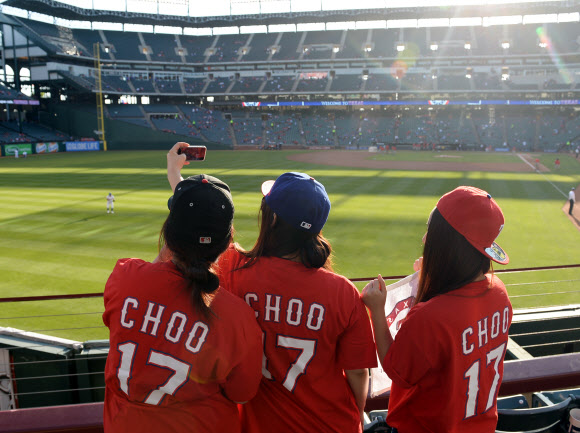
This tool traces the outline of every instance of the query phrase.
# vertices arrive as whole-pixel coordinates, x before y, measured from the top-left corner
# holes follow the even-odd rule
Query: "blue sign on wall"
[[[100,151],[100,141],[73,141],[71,142],[65,142],[66,150],[67,152],[76,151]]]

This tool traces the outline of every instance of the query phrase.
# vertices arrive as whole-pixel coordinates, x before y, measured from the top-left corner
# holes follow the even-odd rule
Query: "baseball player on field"
[[[358,290],[348,279],[333,272],[330,259],[331,247],[321,232],[330,212],[330,201],[323,185],[306,173],[283,173],[276,181],[265,181],[262,186],[261,219],[259,236],[254,247],[247,252],[235,243],[219,258],[220,279],[225,287],[245,301],[253,310],[263,333],[262,380],[257,396],[241,408],[242,430],[249,433],[322,432],[361,433],[368,386],[368,368],[377,365],[370,322]]]
[[[109,433],[143,432],[148,433],[241,432],[237,404],[251,399],[257,391],[261,377],[262,353],[262,333],[256,322],[254,311],[240,299],[222,288],[212,265],[231,242],[234,208],[229,187],[217,178],[200,174],[182,181],[180,172],[187,156],[177,154],[177,149],[188,145],[179,142],[168,152],[168,176],[173,180],[174,194],[168,203],[169,214],[161,230],[159,255],[152,263],[134,258],[119,260],[107,282],[104,297],[105,309],[103,320],[110,331],[110,349],[105,370],[106,390],[104,408],[104,432]]]
[[[111,194],[113,193],[109,193],[106,198],[107,202],[107,213],[111,213],[110,212],[114,213],[114,205],[115,197]]]
[[[503,362],[508,340],[508,332],[512,317],[512,308],[503,282],[490,271],[491,260],[501,264],[509,263],[508,255],[494,241],[504,226],[504,217],[500,208],[487,192],[476,188],[463,186],[443,195],[430,216],[424,242],[423,258],[416,262],[421,268],[416,302],[407,315],[393,341],[385,316],[386,287],[381,277],[370,282],[363,290],[363,300],[369,309],[374,330],[377,350],[383,368],[392,380],[392,385],[386,422],[400,433],[485,433],[494,432],[497,424],[497,396],[503,373]]]

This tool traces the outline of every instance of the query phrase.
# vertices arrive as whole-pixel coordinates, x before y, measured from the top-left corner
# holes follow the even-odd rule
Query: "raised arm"
[[[184,165],[190,165],[186,158],[185,154],[178,154],[178,150],[185,147],[190,146],[184,142],[178,142],[171,148],[167,154],[167,175],[172,191],[174,191],[176,186],[183,178],[181,175],[181,170]]]
[[[390,347],[393,341],[386,319],[385,310],[385,306],[387,294],[385,282],[380,274],[378,278],[368,283],[362,291],[362,297],[363,301],[369,310],[374,333],[375,342],[378,355],[381,362],[382,362]]]

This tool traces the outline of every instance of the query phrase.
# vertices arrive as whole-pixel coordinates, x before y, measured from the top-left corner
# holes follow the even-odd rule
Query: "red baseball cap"
[[[473,187],[461,186],[442,196],[438,202],[436,207],[447,222],[458,232],[465,237],[468,242],[483,254],[499,264],[509,264],[509,257],[495,241],[504,226],[504,216],[499,206],[486,191]]]

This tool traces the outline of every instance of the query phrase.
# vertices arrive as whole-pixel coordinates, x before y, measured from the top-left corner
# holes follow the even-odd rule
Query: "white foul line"
[[[545,176],[546,175],[535,168],[535,167],[520,154],[518,153],[517,155],[520,159],[534,170],[543,176],[544,176],[545,180],[547,181],[558,191],[565,197],[567,198],[569,196],[561,190],[552,182]]]

